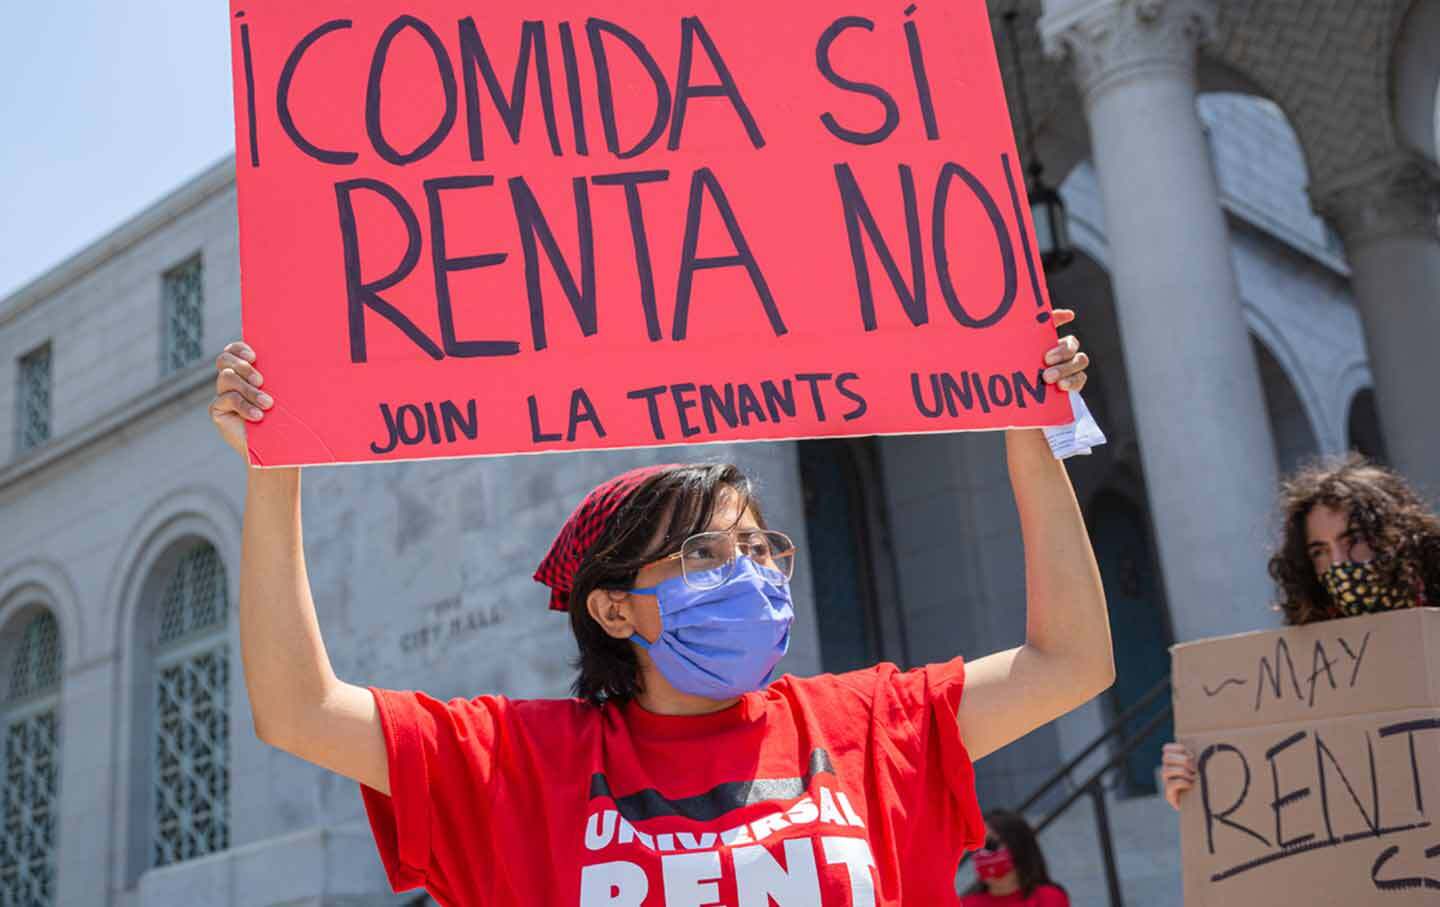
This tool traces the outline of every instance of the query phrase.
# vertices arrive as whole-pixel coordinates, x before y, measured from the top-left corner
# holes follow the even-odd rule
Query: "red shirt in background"
[[[985,839],[971,763],[960,739],[956,714],[965,682],[963,664],[960,659],[903,673],[888,663],[848,674],[780,679],[722,712],[688,717],[655,715],[635,705],[596,707],[577,700],[519,701],[487,696],[443,703],[419,693],[373,689],[386,736],[391,796],[361,787],[371,827],[391,885],[397,891],[423,886],[444,905],[561,905],[571,907],[695,907],[719,902],[737,907],[959,904],[954,881],[958,858]]]
[[[984,892],[963,896],[962,907],[1069,907],[1070,903],[1069,898],[1063,890],[1053,885],[1041,885],[1036,888],[1028,898],[1020,892],[998,896]]]

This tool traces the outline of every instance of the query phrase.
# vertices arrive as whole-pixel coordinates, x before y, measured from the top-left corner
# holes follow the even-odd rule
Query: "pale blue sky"
[[[230,83],[228,4],[220,0],[45,0],[6,3],[0,17],[0,299],[99,237],[231,151],[234,140]]]

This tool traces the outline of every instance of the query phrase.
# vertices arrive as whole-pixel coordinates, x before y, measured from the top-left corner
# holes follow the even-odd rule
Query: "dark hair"
[[[1302,469],[1283,484],[1280,497],[1283,525],[1281,545],[1269,562],[1268,571],[1279,587],[1279,606],[1287,624],[1298,625],[1334,617],[1329,596],[1316,574],[1307,550],[1306,521],[1316,505],[1323,505],[1348,515],[1350,529],[1366,541],[1375,552],[1374,564],[1383,581],[1395,588],[1420,592],[1427,603],[1440,604],[1440,518],[1429,512],[1416,492],[1398,474],[1352,453],[1341,459],[1322,462]]]
[[[1048,885],[1064,891],[1063,887],[1054,882],[1049,875],[1046,863],[1035,833],[1022,814],[1007,810],[993,810],[985,814],[985,820],[995,839],[1009,851],[1014,864],[1023,896],[1028,898],[1041,886]],[[984,882],[978,882],[968,893],[979,893],[985,890]],[[993,849],[994,840],[987,839],[987,848]]]
[[[688,536],[706,530],[727,492],[738,495],[742,514],[748,508],[764,526],[759,504],[750,481],[736,466],[728,464],[692,464],[667,469],[645,480],[609,519],[579,565],[568,600],[570,623],[580,652],[575,662],[579,674],[572,687],[575,695],[595,705],[631,700],[642,688],[638,657],[630,640],[611,637],[589,613],[587,600],[594,589],[631,589],[641,567],[677,551]]]

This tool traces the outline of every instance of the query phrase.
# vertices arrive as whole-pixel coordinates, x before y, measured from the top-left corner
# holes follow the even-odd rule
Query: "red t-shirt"
[[[1053,885],[1039,885],[1028,898],[1020,892],[999,896],[984,892],[963,896],[962,907],[1070,907],[1069,898],[1063,890]]]
[[[635,705],[596,707],[577,700],[520,701],[488,696],[442,703],[420,693],[373,689],[386,736],[391,797],[361,786],[381,860],[396,892],[421,886],[446,907],[466,905],[562,905],[566,907],[694,907],[719,903],[742,906],[958,905],[954,875],[960,854],[983,843],[984,825],[975,796],[973,768],[960,739],[956,716],[965,678],[959,658],[902,674],[890,663],[847,674],[800,678],[785,676],[720,713],[687,717],[655,715]]]

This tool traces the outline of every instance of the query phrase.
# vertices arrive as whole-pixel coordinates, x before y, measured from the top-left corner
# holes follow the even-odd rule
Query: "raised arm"
[[[249,468],[244,519],[239,608],[243,667],[256,733],[266,743],[388,794],[388,762],[378,712],[369,690],[342,682],[335,676],[320,631],[304,562],[299,468],[262,469]],[[243,343],[233,343],[217,360],[217,395],[209,411],[223,439],[246,458],[245,423],[259,421],[274,402],[260,389],[263,379],[255,367],[255,353]]]
[[[1012,430],[1005,435],[1008,468],[1020,518],[1025,557],[1026,599],[1026,639],[1021,647],[979,658],[967,666],[965,692],[957,715],[965,745],[974,760],[986,755],[1083,704],[1107,688],[1114,680],[1113,654],[1103,587],[1084,522],[1064,465],[1053,457],[1041,430]],[[1072,343],[1069,353],[1084,366]]]

